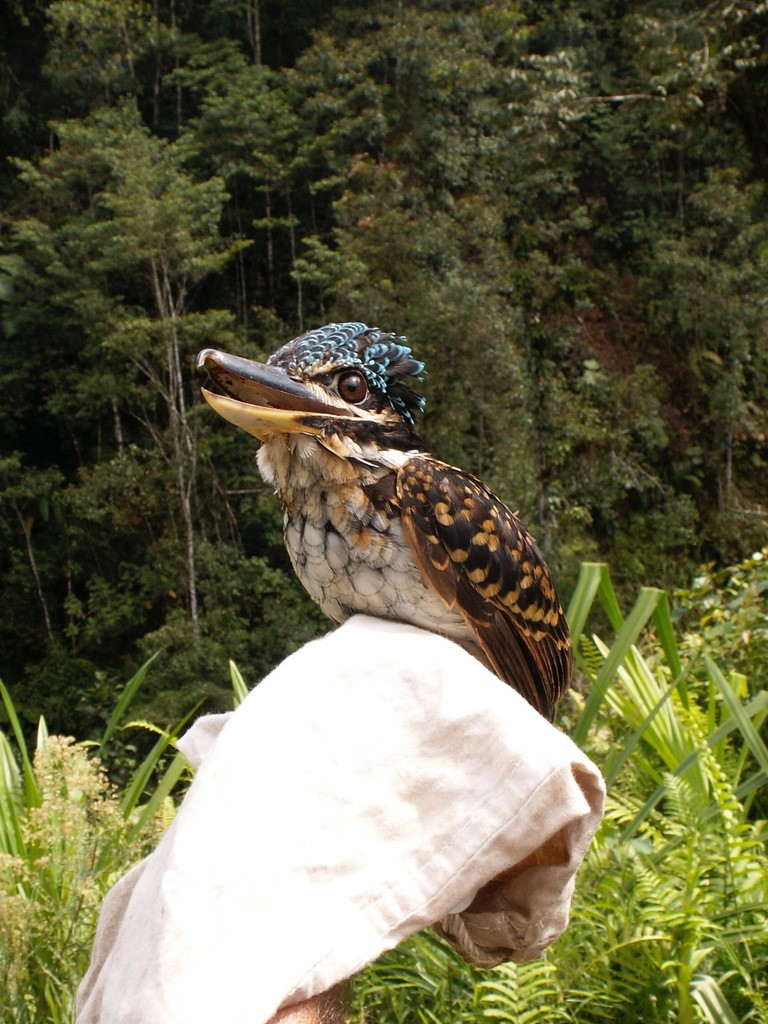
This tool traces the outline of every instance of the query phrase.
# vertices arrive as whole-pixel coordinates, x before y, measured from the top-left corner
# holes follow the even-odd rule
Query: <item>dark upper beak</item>
[[[202,393],[211,406],[226,419],[263,440],[266,434],[278,432],[320,434],[327,417],[349,416],[349,410],[341,403],[335,404],[329,395],[327,399],[305,383],[294,379],[283,368],[268,365],[212,349],[204,349],[197,356],[197,367],[206,370],[214,383],[225,392],[226,397],[203,388]]]

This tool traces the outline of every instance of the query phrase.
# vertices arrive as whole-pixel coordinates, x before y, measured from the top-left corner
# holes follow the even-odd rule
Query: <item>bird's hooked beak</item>
[[[197,368],[206,370],[214,383],[227,394],[221,395],[202,387],[202,393],[207,402],[225,419],[264,441],[270,433],[298,433],[314,435],[321,435],[329,418],[349,416],[349,409],[340,403],[336,404],[308,385],[291,377],[283,368],[254,361],[212,349],[204,349],[197,356]]]

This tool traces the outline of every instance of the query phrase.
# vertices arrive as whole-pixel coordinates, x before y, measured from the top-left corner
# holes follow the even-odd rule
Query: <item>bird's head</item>
[[[423,409],[424,399],[413,389],[413,382],[423,378],[424,364],[413,356],[404,338],[358,323],[334,323],[302,334],[277,350],[264,364],[211,349],[202,350],[197,357],[198,368],[205,369],[222,394],[203,388],[203,396],[221,416],[265,442],[276,435],[301,435],[325,439],[342,436],[352,440],[386,438],[387,447],[407,448],[418,444],[413,431],[415,414]]]

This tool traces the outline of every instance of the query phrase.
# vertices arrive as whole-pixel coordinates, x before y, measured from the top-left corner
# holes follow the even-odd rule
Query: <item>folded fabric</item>
[[[572,742],[462,649],[444,638],[409,626],[358,616],[287,658],[232,714],[201,719],[179,745],[198,771],[174,821],[154,852],[117,883],[104,903],[90,968],[79,990],[77,1024],[263,1024],[282,1008],[326,991],[414,932],[435,923],[470,959],[482,964],[535,958],[566,926],[575,873],[601,818],[604,789],[599,772]]]

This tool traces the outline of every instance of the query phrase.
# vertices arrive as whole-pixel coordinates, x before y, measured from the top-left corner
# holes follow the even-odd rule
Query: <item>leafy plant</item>
[[[98,745],[78,743],[69,737],[49,736],[44,720],[40,719],[34,751],[28,749],[14,705],[6,688],[0,682],[0,697],[17,747],[0,731],[0,992],[0,1021],[4,1024],[55,1024],[72,1019],[76,987],[87,966],[100,905],[108,888],[145,852],[165,826],[173,809],[169,795],[183,774],[186,762],[178,753],[166,764],[160,762],[175,736],[160,731],[154,749],[135,770],[122,793],[110,783],[100,761],[149,669],[150,661],[127,683]]]

